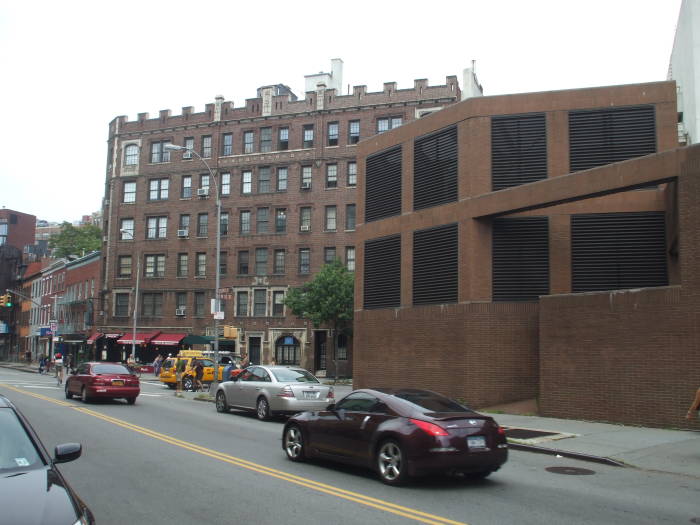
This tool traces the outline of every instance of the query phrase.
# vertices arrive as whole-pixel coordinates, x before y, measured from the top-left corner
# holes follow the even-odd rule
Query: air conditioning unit
[[[177,236],[181,238],[185,238],[188,237],[188,230],[186,229],[181,229],[177,230]]]
[[[310,225],[306,224],[302,224],[300,227],[300,230],[303,231],[310,231]]]
[[[310,189],[311,187],[311,182],[302,182],[301,185],[301,189]]]
[[[184,316],[185,314],[186,308],[184,307],[180,307],[182,308],[177,308],[175,314],[177,316]]]
[[[201,197],[205,197],[209,195],[209,188],[204,187],[206,188],[201,188],[197,190],[197,195]]]

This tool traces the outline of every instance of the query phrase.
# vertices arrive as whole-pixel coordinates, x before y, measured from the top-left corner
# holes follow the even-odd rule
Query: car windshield
[[[292,382],[315,383],[319,383],[319,380],[308,371],[301,369],[273,369],[272,372],[278,382]]]
[[[9,471],[26,470],[45,465],[35,446],[17,416],[10,408],[6,409],[0,409],[0,471],[3,475]]]
[[[471,412],[471,409],[462,405],[451,399],[434,392],[426,391],[405,391],[395,393],[392,395],[409,403],[414,407],[425,413],[432,412]]]
[[[100,364],[96,365],[91,369],[94,374],[132,374],[125,366],[117,364]]]

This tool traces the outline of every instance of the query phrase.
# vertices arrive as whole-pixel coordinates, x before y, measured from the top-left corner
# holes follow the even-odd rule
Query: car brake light
[[[109,383],[107,381],[100,377],[93,377],[91,381],[92,384],[95,385],[104,385]]]
[[[440,426],[436,424],[427,422],[421,420],[413,419],[409,419],[409,421],[417,426],[427,433],[431,435],[438,436],[445,436],[449,435],[447,431]]]
[[[327,397],[329,399],[334,399],[334,391],[333,387],[330,387],[329,390]]]
[[[290,386],[288,385],[284,387],[283,387],[277,395],[278,397],[289,398],[293,398],[295,397],[293,392]]]
[[[505,429],[502,427],[497,425],[497,431],[499,435],[505,436],[506,434]]]

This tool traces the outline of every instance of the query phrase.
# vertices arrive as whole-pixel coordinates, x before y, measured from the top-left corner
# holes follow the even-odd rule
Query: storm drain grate
[[[514,428],[505,428],[506,438],[521,439],[530,439],[548,436],[557,435],[557,432],[550,432],[534,430],[530,429]]]
[[[557,474],[572,475],[591,475],[595,474],[595,471],[583,468],[574,467],[558,466],[553,467],[547,467],[545,470],[549,472]]]

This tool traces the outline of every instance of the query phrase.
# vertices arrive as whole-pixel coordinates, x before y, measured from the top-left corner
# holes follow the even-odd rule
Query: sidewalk
[[[501,426],[505,427],[511,449],[542,453],[595,462],[678,474],[700,478],[700,432],[649,428],[541,417],[534,415],[520,415],[516,413],[498,413],[509,409],[514,412],[528,413],[529,404],[517,405],[508,405],[481,410],[486,414],[491,415]],[[23,371],[37,373],[37,366],[30,367],[25,364],[0,362],[0,367],[12,368]],[[339,384],[334,386],[336,399],[340,399],[352,390],[352,385]],[[184,392],[184,399],[195,399],[203,393]],[[143,380],[153,380],[144,376]]]

